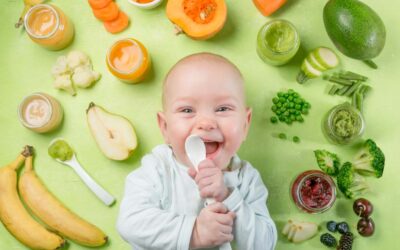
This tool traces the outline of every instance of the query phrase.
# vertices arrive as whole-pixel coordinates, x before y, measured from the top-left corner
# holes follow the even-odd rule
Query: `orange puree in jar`
[[[60,9],[52,5],[48,4],[38,4],[33,7],[29,10],[25,16],[24,20],[24,24],[26,29],[29,36],[33,41],[46,48],[52,50],[57,50],[65,48],[72,41],[74,32],[73,25],[65,15]]]
[[[142,4],[147,3],[149,3],[155,0],[134,0],[137,2]]]
[[[124,39],[118,41],[112,45],[107,54],[107,65],[111,73],[118,78],[123,81],[129,83],[136,83],[142,80],[145,76],[148,71],[150,64],[150,58],[146,49],[140,42],[134,39]]]

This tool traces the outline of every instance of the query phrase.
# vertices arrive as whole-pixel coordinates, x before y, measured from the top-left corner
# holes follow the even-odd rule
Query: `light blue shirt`
[[[141,166],[127,176],[124,196],[120,207],[120,211],[117,223],[117,229],[123,239],[129,243],[134,250],[150,249],[171,250],[188,250],[192,232],[197,215],[204,206],[205,200],[200,197],[197,185],[187,172],[187,167],[177,162],[170,147],[166,145],[159,145],[149,154],[142,158]],[[244,250],[274,249],[277,241],[276,227],[269,214],[266,204],[268,192],[257,170],[248,163],[235,156],[232,160],[228,172],[224,172],[224,180],[231,193],[223,202],[228,209],[236,213],[233,231],[234,239],[233,248]]]

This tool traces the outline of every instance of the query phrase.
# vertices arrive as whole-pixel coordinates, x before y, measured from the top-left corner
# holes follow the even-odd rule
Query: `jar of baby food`
[[[334,203],[336,199],[336,187],[334,182],[330,176],[321,171],[317,170],[308,170],[298,175],[293,182],[290,190],[292,198],[296,206],[303,211],[310,213],[321,213],[327,211]]]
[[[275,66],[282,65],[286,63],[291,59],[292,59],[297,52],[300,46],[300,38],[298,33],[296,29],[293,24],[288,21],[284,20],[273,20],[263,25],[258,34],[257,39],[257,52],[259,56],[263,61],[267,63]]]
[[[60,9],[53,5],[47,4],[39,4],[32,7],[26,14],[24,18],[24,25],[27,32],[29,36],[34,42],[47,49],[52,50],[59,50],[64,48],[70,44],[73,38],[74,34],[74,28],[72,23],[69,19]]]
[[[108,68],[112,74],[122,81],[128,83],[137,83],[145,78],[146,74],[149,70],[151,62],[150,57],[145,47],[140,42],[132,38],[128,38],[115,42],[107,52],[106,61]]]
[[[334,143],[341,144],[350,144],[355,142],[361,137],[364,132],[365,128],[365,122],[361,113],[361,112],[354,107],[349,103],[345,103],[341,104],[334,107],[327,113],[323,121],[323,130],[325,135],[328,139]]]
[[[53,97],[47,94],[43,93],[34,93],[24,98],[19,106],[18,111],[18,115],[21,122],[25,127],[39,133],[43,133],[51,131],[56,129],[60,124],[62,120],[63,116],[63,111],[61,106],[59,102]]]

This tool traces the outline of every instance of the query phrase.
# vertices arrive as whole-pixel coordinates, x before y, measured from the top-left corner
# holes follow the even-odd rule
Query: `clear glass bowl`
[[[326,211],[333,206],[336,199],[336,186],[334,182],[330,176],[321,171],[317,170],[310,170],[299,174],[293,182],[290,189],[292,198],[297,207],[303,211],[310,213],[321,213]]]

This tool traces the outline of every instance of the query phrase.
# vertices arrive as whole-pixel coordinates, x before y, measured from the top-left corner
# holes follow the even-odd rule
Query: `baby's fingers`
[[[191,178],[194,179],[196,178],[197,172],[195,168],[191,167],[188,169],[188,173]]]
[[[233,220],[232,214],[231,216],[228,212],[227,214],[220,214],[217,218],[218,223],[222,224],[220,225],[228,226],[232,227],[232,226],[234,222],[234,218]]]

